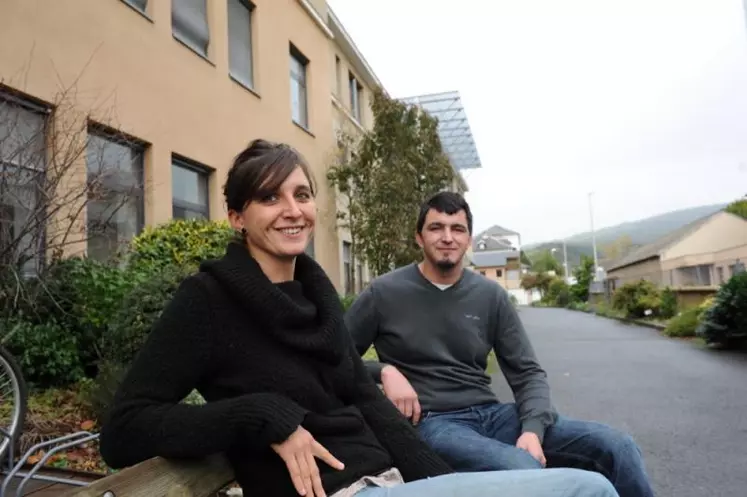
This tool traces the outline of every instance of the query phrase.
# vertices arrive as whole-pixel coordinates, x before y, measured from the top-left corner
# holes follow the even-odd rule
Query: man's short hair
[[[472,234],[472,223],[473,225],[472,214],[469,205],[462,195],[454,192],[443,191],[431,196],[427,201],[422,204],[417,223],[417,233],[421,235],[427,214],[432,208],[438,212],[453,215],[457,213],[461,210],[464,210],[467,220],[469,233]]]

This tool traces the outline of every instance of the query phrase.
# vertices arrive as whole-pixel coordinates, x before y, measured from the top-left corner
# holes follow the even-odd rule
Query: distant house
[[[687,225],[664,236],[650,244],[639,247],[613,263],[606,269],[608,286],[611,291],[625,283],[642,279],[650,281],[661,287],[686,288],[700,287],[714,288],[728,280],[735,271],[739,263],[747,262],[747,220],[722,210]]]
[[[532,295],[521,288],[520,235],[515,232],[496,225],[480,233],[473,239],[472,250],[468,255],[469,259],[468,264],[469,268],[498,283],[512,295],[516,298],[519,304],[526,305],[532,301]]]
[[[521,251],[521,238],[518,233],[507,229],[497,225],[495,225],[473,237],[473,244],[472,248],[474,252],[484,251],[505,250],[512,250]]]

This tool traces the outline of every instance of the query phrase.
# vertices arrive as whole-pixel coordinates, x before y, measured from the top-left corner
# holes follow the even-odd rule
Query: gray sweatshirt
[[[494,349],[501,369],[512,390],[519,409],[523,431],[535,432],[542,441],[546,428],[556,420],[545,372],[539,364],[523,326],[505,290],[499,285],[472,271],[465,270],[460,280],[443,291],[424,277],[415,263],[376,278],[358,297],[346,314],[345,321],[361,356],[373,343],[381,362],[367,361],[367,366],[376,380],[380,382],[381,370],[385,365],[395,366],[409,381],[417,393],[423,411],[446,411],[499,401],[490,386],[491,380],[486,371],[489,351]]]

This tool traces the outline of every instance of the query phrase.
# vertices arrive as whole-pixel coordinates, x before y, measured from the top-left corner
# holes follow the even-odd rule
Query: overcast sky
[[[435,0],[328,0],[384,86],[395,98],[457,89],[461,94],[483,166],[465,173],[470,190],[467,196],[474,212],[476,232],[495,223],[521,233],[523,243],[547,240],[589,230],[588,192],[594,191],[594,219],[598,228],[679,208],[730,201],[747,193],[747,18],[742,0]]]

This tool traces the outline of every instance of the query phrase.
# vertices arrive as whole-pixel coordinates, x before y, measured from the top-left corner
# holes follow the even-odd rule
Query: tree
[[[606,259],[613,260],[618,259],[626,254],[628,250],[633,244],[631,237],[628,235],[624,235],[611,242],[603,245],[600,247],[600,251]]]
[[[353,150],[342,159],[338,158],[329,169],[328,180],[345,205],[339,216],[340,222],[349,230],[355,245],[351,248],[354,256],[367,263],[376,275],[418,260],[421,252],[414,239],[417,214],[421,205],[430,195],[449,188],[453,184],[455,173],[443,151],[437,130],[438,121],[418,107],[391,98],[378,88],[373,95],[372,107],[374,118],[373,129],[361,132],[358,138],[346,137],[344,133],[339,141],[344,146],[349,144]]]
[[[560,261],[556,257],[551,250],[543,250],[532,256],[532,270],[539,273],[554,271],[556,275],[560,276],[564,275],[563,267]]]
[[[142,192],[141,179],[128,183],[124,180],[123,162],[116,145],[130,140],[112,125],[105,109],[92,109],[90,113],[81,112],[77,104],[75,85],[63,87],[48,106],[27,105],[29,99],[19,92],[0,85],[0,316],[14,313],[23,308],[33,309],[38,296],[46,292],[45,278],[53,263],[70,254],[82,252],[92,237],[110,238],[119,210]],[[106,140],[94,138],[91,132],[95,129],[98,137],[106,136]]]
[[[574,271],[574,275],[576,279],[576,283],[571,286],[571,294],[575,300],[582,302],[586,302],[588,299],[590,287],[594,277],[594,262],[593,258],[586,255],[582,255],[580,264]]]
[[[542,273],[528,273],[523,276],[520,284],[523,289],[528,290],[538,289],[542,298],[548,293],[551,284],[556,278],[546,273],[540,272]]]
[[[741,199],[736,200],[728,205],[724,211],[734,214],[743,218],[747,220],[747,194],[745,197]]]

